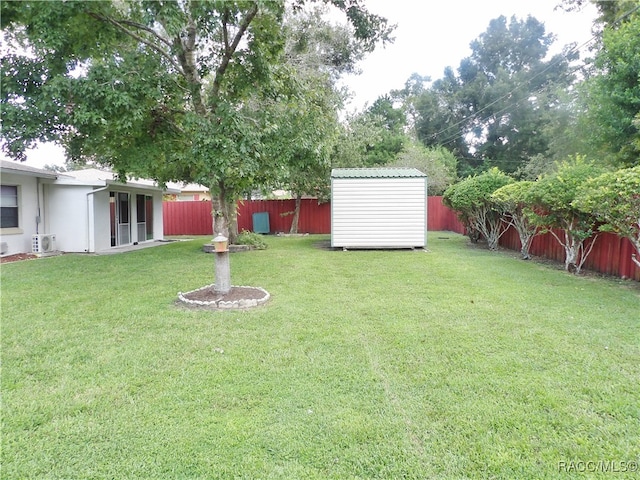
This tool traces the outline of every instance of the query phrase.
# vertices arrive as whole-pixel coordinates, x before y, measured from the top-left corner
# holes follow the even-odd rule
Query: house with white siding
[[[0,237],[1,255],[20,253],[46,253],[53,251],[90,253],[104,251],[117,247],[162,240],[163,236],[162,196],[166,191],[149,180],[131,178],[121,183],[112,173],[94,169],[57,173],[30,167],[17,162],[0,160],[0,179],[2,196]],[[176,189],[167,193],[180,193]]]
[[[422,248],[426,247],[427,229],[427,176],[415,168],[339,168],[331,171],[331,247],[354,248]]]

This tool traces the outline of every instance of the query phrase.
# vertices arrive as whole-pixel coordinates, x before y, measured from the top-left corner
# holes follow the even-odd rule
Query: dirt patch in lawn
[[[267,302],[270,297],[269,293],[265,290],[258,287],[236,286],[232,286],[228,293],[222,294],[214,290],[214,285],[209,285],[199,289],[185,293],[180,292],[178,295],[178,304],[193,308],[211,309],[215,310],[224,309],[242,309],[254,307],[262,305]]]

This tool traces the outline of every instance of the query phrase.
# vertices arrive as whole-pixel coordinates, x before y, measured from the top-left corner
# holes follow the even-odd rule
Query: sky
[[[407,79],[414,73],[430,77],[434,80],[442,77],[445,67],[450,66],[456,68],[462,59],[470,55],[469,44],[488,28],[489,21],[502,15],[509,19],[514,15],[519,19],[525,19],[529,14],[544,23],[547,32],[557,36],[551,53],[560,52],[563,46],[572,42],[582,45],[592,37],[591,30],[596,13],[596,8],[589,4],[583,11],[568,13],[554,8],[561,0],[363,0],[369,11],[387,18],[390,24],[396,24],[395,41],[385,48],[379,47],[359,64],[361,75],[347,77],[342,81],[353,93],[353,97],[347,108],[348,112],[359,111],[371,104],[380,96],[403,87]],[[47,145],[28,152],[27,164],[36,167],[42,167],[46,164],[64,165],[64,154],[60,147]]]

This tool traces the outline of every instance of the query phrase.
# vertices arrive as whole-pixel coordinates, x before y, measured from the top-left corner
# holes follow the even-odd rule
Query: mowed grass
[[[175,306],[176,294],[213,283],[213,259],[200,250],[205,238],[111,256],[70,255],[2,265],[2,478],[305,479],[491,478],[518,479],[566,478],[582,471],[582,476],[596,476],[607,468],[617,468],[616,478],[631,478],[640,453],[640,287],[637,283],[568,275],[554,267],[518,260],[516,253],[494,253],[468,246],[465,237],[436,231],[429,238],[429,251],[328,251],[316,247],[328,237],[268,238],[269,249],[231,255],[232,284],[264,287],[273,297],[265,307],[244,311],[211,312]]]

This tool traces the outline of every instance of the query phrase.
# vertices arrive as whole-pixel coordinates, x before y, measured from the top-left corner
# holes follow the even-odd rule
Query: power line
[[[505,94],[471,115],[431,135],[436,137],[450,130],[450,129],[469,122],[494,105],[509,97],[519,89],[523,85],[517,85]],[[581,49],[598,37],[595,35],[579,46],[574,47],[565,55],[550,64],[542,70],[527,80],[527,85],[535,79],[559,64],[560,61],[566,59],[568,55]],[[521,102],[522,99],[502,109],[502,111]],[[464,133],[459,129],[453,138],[457,138],[459,133]],[[451,141],[451,139],[447,139],[443,145],[445,145]],[[487,117],[481,121],[485,121],[490,117]],[[572,74],[578,69],[569,72]],[[538,93],[541,91],[539,90],[533,93]]]
[[[547,84],[533,92],[529,92],[529,94],[495,112],[492,112],[490,116],[482,118],[479,122],[485,123],[492,117],[498,116],[502,113],[510,110],[517,105],[527,101],[533,96],[536,96],[553,87],[553,84]],[[453,134],[451,134],[442,141],[440,145],[447,145],[460,137],[465,132],[460,129]],[[566,76],[570,76],[583,67],[579,66],[570,71],[565,73]],[[457,122],[459,124],[465,122]]]
[[[522,84],[516,86],[507,93],[487,105],[471,115],[431,135],[435,138],[444,133],[463,124],[466,124],[497,103],[511,96],[517,90],[522,87]],[[557,65],[562,60],[567,58],[572,53],[577,52],[598,38],[602,34],[600,32],[593,35],[586,41],[579,45],[574,47],[555,62],[551,62],[548,66],[527,80],[525,88],[535,79]],[[481,123],[485,123],[490,118],[511,109],[511,108],[528,99],[533,95],[538,95],[552,85],[547,84],[525,97],[521,98],[515,102],[507,105],[500,110],[480,120]],[[461,129],[457,129],[455,133],[451,134],[438,144],[442,145],[447,145],[460,138],[465,132]],[[617,24],[640,9],[640,4],[639,4],[613,21],[612,24]],[[568,76],[572,75],[577,71],[584,67],[581,65],[566,73],[564,75]]]

